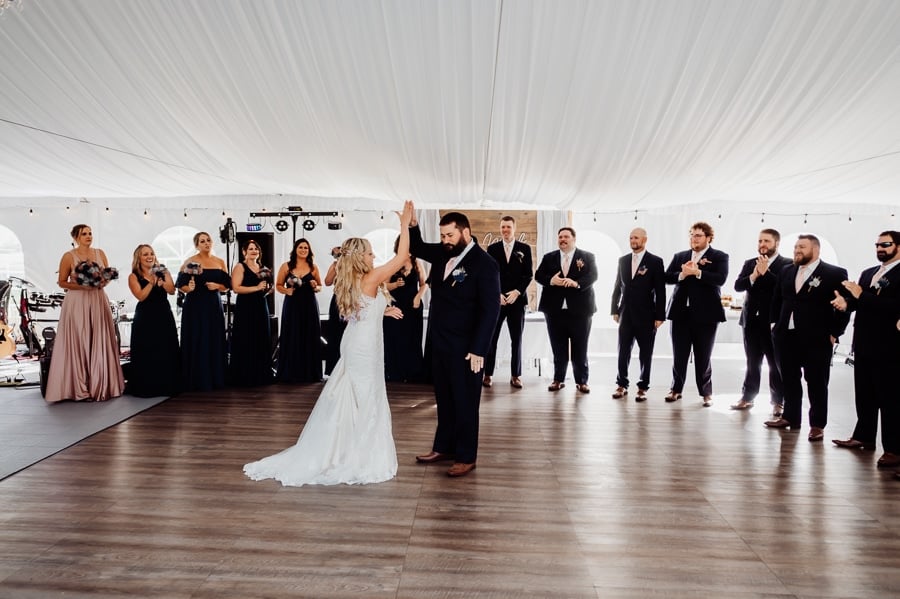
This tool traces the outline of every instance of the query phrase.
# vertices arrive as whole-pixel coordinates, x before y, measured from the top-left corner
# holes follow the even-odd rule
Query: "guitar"
[[[0,360],[15,353],[16,347],[12,329],[4,321],[0,320]]]

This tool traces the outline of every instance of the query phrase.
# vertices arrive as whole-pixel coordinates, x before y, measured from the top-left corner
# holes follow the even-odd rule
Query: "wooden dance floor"
[[[548,597],[599,598],[900,597],[900,482],[874,466],[879,454],[833,448],[828,439],[848,436],[853,424],[852,368],[836,363],[831,390],[831,417],[825,443],[810,444],[805,434],[764,430],[768,407],[763,397],[751,412],[733,413],[727,406],[738,398],[743,365],[739,360],[714,360],[715,406],[704,410],[694,392],[675,404],[664,404],[671,361],[657,359],[650,401],[612,400],[614,358],[592,361],[592,394],[578,396],[572,384],[556,395],[547,392],[547,372],[526,371],[524,390],[511,390],[501,365],[494,388],[483,393],[480,455],[477,470],[460,480],[445,477],[446,465],[415,465],[414,454],[429,450],[436,416],[430,388],[419,385],[388,386],[400,467],[395,481],[367,486],[284,488],[272,481],[252,482],[242,475],[243,464],[293,444],[321,386],[274,386],[259,390],[187,395],[164,402],[0,482],[0,598],[169,597],[175,598],[400,597]]]

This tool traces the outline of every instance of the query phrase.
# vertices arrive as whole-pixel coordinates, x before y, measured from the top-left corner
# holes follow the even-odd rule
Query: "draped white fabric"
[[[0,196],[122,198],[284,194],[365,201],[411,198],[430,206],[507,206],[609,211],[713,201],[892,204],[900,194],[900,3],[893,0],[567,0],[377,1],[209,0],[26,0],[23,11],[4,14],[0,28]]]

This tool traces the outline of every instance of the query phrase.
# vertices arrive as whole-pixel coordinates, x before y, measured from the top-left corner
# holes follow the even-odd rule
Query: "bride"
[[[409,226],[413,213],[412,202],[407,201],[400,216],[400,240],[397,254],[384,265],[374,269],[374,254],[368,240],[353,237],[343,242],[338,262],[335,292],[341,315],[348,323],[341,344],[341,357],[324,387],[295,445],[276,454],[244,466],[244,473],[253,480],[274,479],[287,486],[378,483],[396,476],[397,461],[384,378],[383,321],[386,298],[379,288],[399,269],[409,256]]]

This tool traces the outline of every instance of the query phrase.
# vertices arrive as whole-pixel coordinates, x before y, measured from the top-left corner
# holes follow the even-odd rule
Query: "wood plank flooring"
[[[415,465],[413,456],[430,448],[436,414],[429,386],[388,385],[400,466],[396,480],[369,486],[283,488],[273,481],[253,482],[242,475],[242,464],[292,445],[322,386],[274,386],[257,390],[185,395],[165,402],[0,482],[0,598],[90,597],[255,598],[313,597],[418,598],[517,597],[625,598],[670,597],[805,597],[900,597],[900,482],[874,468],[879,452],[855,452],[807,442],[805,434],[764,430],[767,407],[762,397],[753,412],[733,413],[727,406],[738,398],[742,371],[741,361],[715,361],[716,405],[705,410],[691,392],[675,405],[662,403],[671,362],[659,360],[650,401],[611,400],[613,358],[593,362],[592,395],[577,395],[572,385],[555,395],[546,391],[548,379],[527,371],[523,390],[512,390],[499,370],[494,388],[483,393],[480,457],[477,470],[461,480],[445,477],[446,465]],[[834,367],[828,437],[847,436],[853,425],[852,369],[841,363]]]

